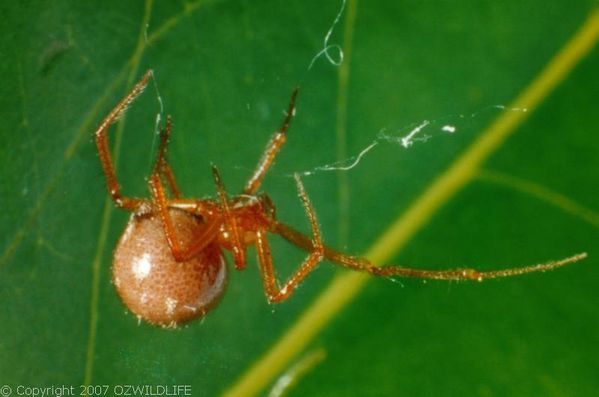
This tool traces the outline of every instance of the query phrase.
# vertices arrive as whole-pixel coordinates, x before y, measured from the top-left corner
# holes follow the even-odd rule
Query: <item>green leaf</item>
[[[595,2],[437,2],[349,1],[328,42],[343,46],[345,62],[337,67],[321,55],[308,70],[341,6],[339,2],[266,2],[66,2],[1,4],[0,55],[2,125],[0,135],[0,386],[103,385],[129,384],[190,385],[193,395],[217,395],[227,390],[249,394],[237,381],[276,344],[301,350],[253,380],[271,388],[284,370],[297,375],[288,395],[592,395],[598,389],[599,321],[596,313],[599,174],[598,52],[594,47],[569,69],[564,80],[540,97],[534,109],[513,109],[511,104],[545,69],[596,8]],[[245,272],[232,270],[227,291],[219,306],[202,319],[173,331],[138,323],[119,301],[110,280],[111,254],[129,215],[112,207],[92,137],[95,127],[142,74],[152,67],[155,79],[110,134],[120,181],[127,195],[148,197],[146,181],[157,146],[155,121],[161,108],[175,120],[169,156],[185,195],[200,198],[214,194],[209,164],[218,164],[229,193],[239,192],[255,165],[269,137],[280,124],[293,86],[302,86],[287,143],[262,187],[274,200],[279,218],[303,231],[309,230],[292,178],[293,172],[314,171],[302,179],[317,211],[325,242],[355,254],[364,252],[464,155],[497,118],[512,114],[525,119],[486,158],[465,185],[442,200],[420,227],[415,227],[391,263],[427,268],[473,267],[486,270],[536,263],[587,251],[589,259],[555,272],[481,283],[451,283],[371,279],[321,325],[313,328],[314,337],[281,342],[282,338],[337,276],[349,273],[325,262],[285,303],[271,307],[265,299],[252,248]],[[272,247],[280,279],[290,275],[304,255],[275,236]],[[376,140],[377,144],[352,169],[338,174],[320,169],[343,159],[345,165]],[[381,136],[401,138],[426,120],[430,123],[415,137],[431,136],[406,148]],[[441,130],[445,125],[457,128],[453,134]]]

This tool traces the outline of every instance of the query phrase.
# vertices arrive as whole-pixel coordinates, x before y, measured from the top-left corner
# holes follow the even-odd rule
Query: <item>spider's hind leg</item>
[[[212,164],[212,171],[215,183],[219,200],[221,214],[222,214],[224,224],[228,233],[228,238],[235,262],[235,265],[238,270],[243,270],[246,264],[244,247],[241,241],[241,234],[235,217],[232,212],[226,192],[216,165]]]
[[[153,200],[153,204],[161,220],[167,241],[174,258],[179,262],[187,261],[195,256],[211,243],[214,241],[219,231],[220,222],[214,220],[206,223],[205,229],[198,233],[188,245],[184,246],[178,238],[176,228],[169,212],[170,203],[166,196],[159,174],[155,172],[150,176],[149,185]],[[203,201],[196,201],[195,205],[201,205]],[[202,208],[196,208],[201,212]],[[174,206],[171,208],[178,208]]]
[[[271,166],[276,156],[285,142],[286,138],[286,133],[290,122],[295,113],[295,102],[299,89],[297,86],[292,93],[286,114],[281,127],[272,137],[269,142],[254,172],[246,184],[244,190],[244,194],[254,194],[258,189],[268,170]]]
[[[161,129],[160,134],[160,145],[156,161],[153,172],[158,173],[165,179],[172,195],[176,198],[181,198],[181,193],[179,188],[173,171],[166,157],[169,140],[172,128],[172,120],[170,115],[167,116],[166,126]]]
[[[104,119],[97,128],[94,134],[99,156],[105,176],[108,190],[113,200],[118,207],[132,211],[138,210],[146,201],[142,199],[134,198],[130,198],[122,195],[120,186],[117,179],[113,160],[110,151],[108,140],[108,129],[124,112],[127,108],[143,91],[147,85],[148,81],[152,74],[150,69],[131,90],[115,107]]]

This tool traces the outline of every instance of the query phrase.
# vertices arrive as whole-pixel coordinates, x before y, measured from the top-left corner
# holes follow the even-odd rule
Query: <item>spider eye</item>
[[[269,196],[265,193],[260,194],[260,200],[262,204],[263,210],[264,208],[264,213],[268,215],[271,219],[276,219],[276,210],[274,205],[272,201]]]
[[[203,224],[206,224],[207,222],[206,218],[203,216],[199,214],[194,214],[193,217],[199,222]]]

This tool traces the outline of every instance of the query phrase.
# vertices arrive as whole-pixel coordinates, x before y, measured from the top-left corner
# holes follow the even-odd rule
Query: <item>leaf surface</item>
[[[129,2],[65,2],[2,5],[1,73],[0,186],[0,384],[50,385],[111,384],[191,385],[193,395],[217,395],[234,386],[241,375],[273,346],[340,271],[324,263],[285,304],[267,305],[253,253],[247,271],[231,273],[228,289],[220,305],[202,320],[172,331],[141,324],[122,306],[110,281],[111,254],[129,215],[111,207],[92,137],[95,127],[147,68],[155,71],[155,81],[110,132],[120,180],[126,195],[148,196],[146,181],[157,146],[155,123],[162,106],[161,120],[171,113],[175,124],[169,155],[183,191],[189,198],[214,195],[209,163],[218,164],[229,193],[239,192],[271,135],[280,124],[293,86],[302,86],[287,143],[262,188],[275,200],[279,218],[303,231],[309,231],[291,176],[294,172],[315,171],[303,179],[315,207],[326,242],[355,254],[364,252],[503,112],[524,112],[508,106],[536,77],[593,12],[594,1],[542,4],[531,0],[504,4],[488,2],[350,2],[329,40],[343,46],[346,64],[337,68],[322,57],[308,70],[341,6],[335,2]],[[472,266],[489,269],[536,263],[588,250],[589,260],[551,273],[477,284],[373,280],[310,341],[307,349],[282,366],[287,369],[316,350],[326,354],[298,378],[289,395],[590,395],[599,388],[595,374],[599,362],[596,306],[599,174],[597,49],[590,51],[483,165],[483,172],[442,206],[391,262],[404,265],[441,268]],[[274,258],[281,279],[291,274],[304,255],[273,237]],[[316,168],[354,157],[375,141],[379,143],[343,176]],[[381,136],[400,138],[425,121],[430,122],[417,137],[431,136],[406,148]],[[456,133],[443,132],[442,126],[455,126]],[[356,5],[354,22],[346,17]]]

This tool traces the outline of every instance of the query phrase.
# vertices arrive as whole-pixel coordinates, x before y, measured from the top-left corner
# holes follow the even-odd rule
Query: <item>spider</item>
[[[95,139],[109,194],[117,207],[130,211],[132,215],[115,249],[112,268],[113,282],[122,301],[140,320],[165,327],[172,327],[201,316],[214,307],[225,289],[227,281],[227,268],[223,250],[230,251],[237,271],[246,267],[246,247],[254,244],[267,300],[272,304],[286,300],[313,269],[324,259],[350,269],[384,277],[394,276],[441,280],[472,280],[479,281],[553,269],[586,258],[584,253],[560,260],[530,266],[482,272],[469,268],[449,270],[427,270],[393,266],[378,267],[365,258],[349,255],[325,246],[320,233],[316,215],[299,175],[294,175],[301,202],[311,226],[311,235],[307,236],[277,219],[274,204],[266,193],[258,193],[260,185],[285,141],[289,124],[294,114],[298,88],[293,91],[282,125],[271,138],[255,170],[247,182],[241,194],[231,197],[227,193],[216,165],[211,168],[217,194],[215,199],[200,199],[184,198],[177,184],[174,173],[167,160],[167,147],[172,127],[170,115],[161,131],[158,153],[148,182],[151,198],[133,198],[122,195],[110,153],[107,133],[109,128],[145,88],[152,74],[150,69],[103,120],[95,132]],[[281,286],[276,279],[268,238],[268,234],[278,234],[292,244],[307,252],[307,256],[296,271]]]

